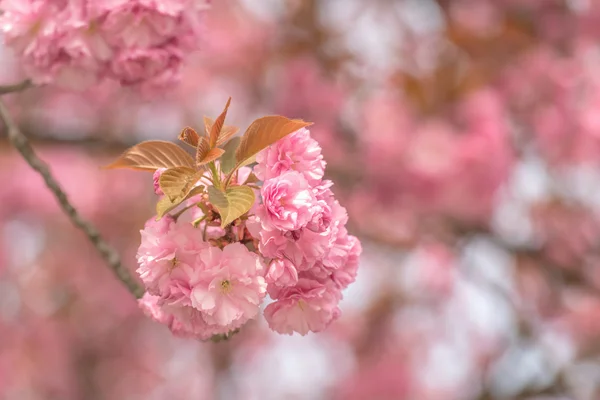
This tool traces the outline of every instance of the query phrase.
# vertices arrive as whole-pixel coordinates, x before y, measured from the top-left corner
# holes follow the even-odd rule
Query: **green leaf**
[[[255,120],[248,128],[242,137],[241,142],[236,152],[236,160],[239,166],[251,163],[251,159],[262,150],[286,136],[304,127],[311,125],[312,123],[299,120],[292,120],[282,116],[267,116]]]
[[[185,196],[171,201],[168,196],[165,196],[157,203],[156,208],[157,216],[156,220],[160,220],[166,214],[177,207],[184,201],[196,195],[204,193],[204,186],[196,186]]]
[[[144,141],[128,149],[114,162],[104,167],[104,169],[112,169],[123,168],[147,171],[154,171],[160,168],[186,167],[195,168],[194,160],[187,152],[175,144],[167,141]]]
[[[250,210],[255,201],[254,191],[250,188],[246,186],[232,186],[227,188],[225,192],[219,190],[212,186],[208,187],[209,200],[216,209],[218,210],[221,217],[221,227],[223,228]]]
[[[223,146],[224,154],[221,158],[221,169],[224,174],[227,174],[233,170],[236,164],[236,159],[235,154],[236,150],[240,143],[242,137],[233,138]]]
[[[162,173],[159,179],[159,185],[163,192],[172,202],[180,197],[184,197],[192,190],[194,186],[203,175],[204,171],[198,171],[194,169],[186,167],[177,167],[168,169]]]

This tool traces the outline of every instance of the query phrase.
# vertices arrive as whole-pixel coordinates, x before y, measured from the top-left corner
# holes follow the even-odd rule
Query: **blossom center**
[[[300,299],[297,304],[298,304],[298,307],[302,310],[300,311],[304,311],[306,307],[306,302],[304,300]]]
[[[221,283],[221,292],[224,294],[226,294],[230,293],[232,289],[232,285],[230,281],[228,280],[223,280]]]
[[[176,268],[180,263],[180,261],[176,258],[178,257],[174,257],[171,261],[171,267],[170,269],[172,270]]]
[[[32,25],[29,32],[30,32],[31,35],[36,35],[41,31],[43,27],[43,23],[41,19],[37,19]]]

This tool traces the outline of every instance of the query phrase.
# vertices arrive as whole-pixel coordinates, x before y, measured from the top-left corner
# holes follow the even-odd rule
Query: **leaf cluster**
[[[110,169],[123,168],[153,172],[159,169],[165,169],[159,179],[159,184],[165,196],[157,203],[156,212],[159,219],[193,196],[206,193],[209,201],[220,214],[221,226],[225,227],[248,212],[255,202],[255,194],[250,185],[254,180],[242,185],[232,184],[232,178],[238,169],[254,162],[257,154],[264,149],[293,132],[312,124],[301,120],[291,119],[281,116],[267,116],[254,120],[241,137],[234,137],[238,131],[237,127],[224,125],[231,100],[230,97],[222,113],[214,120],[205,116],[202,134],[190,127],[184,128],[179,135],[178,139],[193,149],[194,155],[173,143],[164,141],[146,141],[129,148],[116,160],[103,168]],[[209,181],[201,186],[202,179]]]

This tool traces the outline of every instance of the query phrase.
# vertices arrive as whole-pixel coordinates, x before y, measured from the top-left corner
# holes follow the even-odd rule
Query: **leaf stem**
[[[206,241],[206,239],[207,229],[209,221],[205,221],[205,225],[204,226],[202,236],[203,234],[203,241],[207,242]]]
[[[82,230],[101,256],[118,278],[136,298],[140,298],[144,292],[143,288],[139,285],[129,271],[121,262],[119,255],[101,236],[96,227],[82,217],[75,208],[69,201],[67,196],[57,181],[52,174],[47,164],[40,159],[35,152],[29,142],[26,136],[21,132],[16,123],[12,118],[5,104],[0,99],[0,118],[6,127],[9,140],[26,161],[44,180],[46,185],[56,198],[60,206],[75,226]],[[24,90],[23,86],[20,90]]]
[[[198,204],[194,203],[190,205],[183,208],[179,211],[171,216],[176,220],[186,211],[193,207],[194,207]]]
[[[220,177],[218,172],[214,161],[207,164],[211,172],[213,181],[213,185],[218,188],[221,188],[221,184]]]
[[[224,189],[226,189],[229,185],[232,178],[235,173],[239,168],[241,164],[242,163],[237,163],[235,166],[229,173],[226,177],[224,183]]]
[[[207,215],[205,215],[193,221],[192,223],[195,228],[197,228],[200,223],[204,221],[207,217]]]

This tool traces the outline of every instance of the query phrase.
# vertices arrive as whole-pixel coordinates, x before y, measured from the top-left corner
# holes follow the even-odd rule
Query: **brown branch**
[[[100,235],[97,229],[89,222],[80,216],[78,212],[69,201],[67,196],[51,173],[48,167],[37,155],[34,151],[25,135],[20,131],[4,103],[0,99],[0,117],[7,129],[8,138],[11,143],[19,152],[31,167],[41,175],[50,191],[54,194],[60,206],[75,226],[82,230],[118,278],[136,298],[140,298],[143,294],[143,289],[136,281],[129,272],[122,264],[118,254]],[[10,93],[7,88],[12,88],[12,92],[23,90],[29,86],[29,84],[21,84],[8,87],[0,87],[0,93]]]
[[[73,138],[69,138],[46,135],[43,135],[31,128],[26,126],[21,126],[19,130],[28,138],[29,142],[36,146],[53,147],[53,146],[70,147],[81,149],[102,155],[117,155],[122,153],[128,148],[134,146],[138,142],[127,140],[120,140],[113,138],[100,137],[94,133],[95,137],[91,135]],[[0,148],[8,144],[4,137],[0,137]]]
[[[0,86],[0,95],[18,92],[22,91],[29,88],[33,86],[32,82],[28,79],[25,80],[19,83],[10,85]]]

